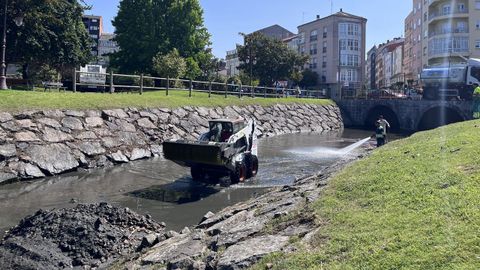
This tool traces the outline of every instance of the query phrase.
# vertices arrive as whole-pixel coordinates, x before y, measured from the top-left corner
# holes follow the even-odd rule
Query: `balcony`
[[[439,49],[429,50],[428,57],[429,59],[438,58],[446,58],[460,55],[468,57],[470,53],[468,48],[441,48],[443,49]]]
[[[448,35],[463,34],[468,34],[469,32],[468,28],[458,28],[456,29],[444,29],[437,31],[431,31],[429,34],[429,38],[436,37],[444,35]]]
[[[466,10],[460,10],[452,12],[430,12],[429,15],[429,22],[431,22],[435,20],[441,20],[450,19],[454,17],[457,18],[468,18],[468,9],[464,9]]]

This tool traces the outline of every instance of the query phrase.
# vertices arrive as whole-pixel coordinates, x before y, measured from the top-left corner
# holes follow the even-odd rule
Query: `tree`
[[[91,59],[90,48],[91,40],[86,29],[82,22],[82,14],[87,7],[83,5],[76,0],[53,0],[49,1],[39,0],[25,0],[23,1],[10,1],[8,8],[7,31],[7,63],[17,63],[22,65],[22,71],[24,79],[28,79],[30,67],[40,69],[44,64],[58,70],[85,64]],[[24,17],[23,26],[17,26],[14,22],[12,18],[20,15]]]
[[[113,21],[116,31],[116,40],[120,48],[118,52],[113,54],[111,64],[117,67],[120,72],[131,73],[150,73],[155,71],[152,65],[152,60],[155,56],[168,54],[174,49],[178,50],[179,55],[187,61],[188,76],[198,76],[200,69],[210,61],[211,55],[207,49],[210,36],[203,24],[203,11],[198,0],[121,0],[119,7],[119,12]]]
[[[158,54],[153,60],[153,69],[158,76],[173,78],[179,78],[184,76],[187,71],[187,64],[184,58],[180,57],[178,50],[174,49],[166,55]]]
[[[302,72],[302,79],[300,82],[300,84],[301,86],[306,88],[316,86],[318,83],[318,73],[315,72],[309,69],[307,69]]]
[[[239,59],[241,63],[238,68],[242,71],[248,74],[252,73],[252,78],[258,78],[262,85],[270,86],[275,82],[281,80],[287,80],[291,78],[293,73],[298,71],[299,67],[303,66],[308,62],[308,57],[302,56],[290,49],[282,41],[269,38],[260,33],[255,33],[248,35],[243,34],[245,41],[245,45],[237,47]]]

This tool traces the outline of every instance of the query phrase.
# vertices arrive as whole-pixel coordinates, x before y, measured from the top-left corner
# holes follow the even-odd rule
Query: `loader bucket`
[[[185,142],[179,141],[173,142],[167,141],[163,143],[163,154],[166,159],[171,160],[180,165],[190,167],[195,164],[201,164],[210,165],[221,166],[225,165],[222,159],[222,145],[218,144],[199,143]]]

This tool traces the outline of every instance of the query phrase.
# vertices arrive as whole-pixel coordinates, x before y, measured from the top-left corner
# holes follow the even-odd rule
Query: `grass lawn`
[[[248,97],[238,98],[238,96],[229,96],[226,98],[222,95],[213,95],[209,99],[207,93],[193,92],[193,97],[188,97],[188,91],[170,91],[167,97],[164,91],[146,92],[142,95],[136,94],[118,93],[114,94],[58,92],[45,92],[23,91],[7,90],[5,91],[0,91],[0,111],[18,111],[30,109],[97,109],[116,108],[135,107],[139,108],[156,107],[166,107],[170,108],[184,106],[205,106],[209,107],[218,106],[241,105],[251,105],[255,104],[265,106],[280,103],[305,103],[326,105],[334,103],[330,100],[324,99],[271,98],[252,98]]]
[[[316,249],[312,251],[302,251],[290,255],[274,254],[264,260],[253,269],[265,269],[265,263],[273,263],[275,269],[480,269],[480,121],[470,121],[444,127],[431,131],[418,133],[406,139],[390,143],[374,152],[367,158],[354,163],[334,177],[322,195],[320,200],[313,204],[310,210],[315,212],[320,231],[315,238]]]

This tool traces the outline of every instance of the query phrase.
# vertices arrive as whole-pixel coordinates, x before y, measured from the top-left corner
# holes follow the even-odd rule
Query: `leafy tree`
[[[121,0],[118,13],[113,21],[116,31],[116,40],[120,48],[117,53],[113,54],[111,63],[119,68],[120,72],[133,73],[145,73],[156,72],[152,65],[152,60],[155,56],[169,54],[175,47],[181,57],[187,59],[188,76],[198,76],[200,68],[207,64],[211,54],[206,48],[210,43],[210,36],[203,24],[203,11],[198,0]]]
[[[182,77],[186,74],[187,70],[187,64],[184,58],[180,57],[178,50],[174,49],[166,55],[158,54],[153,60],[153,68],[156,74],[163,77],[178,78]]]
[[[307,69],[302,72],[302,78],[300,82],[300,84],[301,86],[306,88],[316,86],[318,83],[318,73],[315,72],[309,69]]]
[[[90,50],[91,40],[82,22],[82,14],[87,7],[76,0],[53,0],[49,1],[41,0],[17,0],[15,1],[9,1],[7,23],[7,63],[17,63],[22,65],[22,71],[24,79],[28,79],[30,67],[41,70],[42,66],[46,65],[57,70],[69,68],[79,65],[87,64],[91,57]],[[24,17],[22,26],[17,26],[13,19],[20,15]]]
[[[241,46],[238,46],[238,55],[241,62],[238,68],[242,71],[248,74],[252,73],[252,77],[258,78],[260,80],[260,84],[270,86],[275,82],[281,80],[287,80],[291,78],[292,74],[298,70],[302,66],[306,64],[308,60],[308,56],[302,56],[290,49],[282,41],[269,38],[259,32],[247,35],[243,34],[245,41],[245,45]]]

